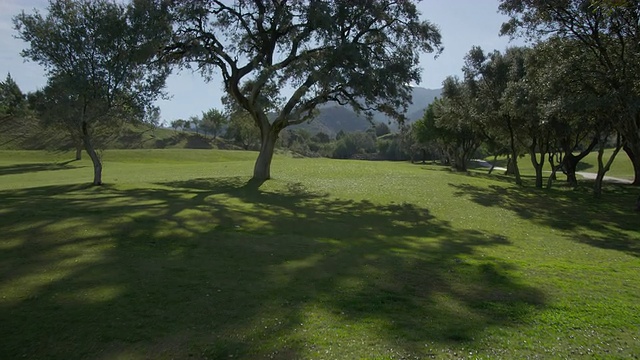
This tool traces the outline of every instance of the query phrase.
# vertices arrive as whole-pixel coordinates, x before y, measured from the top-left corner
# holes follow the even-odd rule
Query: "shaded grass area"
[[[106,163],[115,181],[101,188],[77,184],[82,169],[23,172],[0,175],[0,295],[0,353],[10,358],[259,358],[493,358],[606,356],[627,358],[640,351],[637,341],[640,262],[636,246],[639,241],[633,216],[624,206],[625,187],[612,187],[604,203],[593,203],[589,194],[559,190],[551,194],[516,188],[507,183],[477,176],[466,176],[405,164],[277,158],[273,168],[277,178],[259,187],[248,182],[248,176],[233,176],[253,166],[250,160],[216,161],[203,152],[200,163],[193,153],[192,164],[131,161],[137,154],[123,154]],[[579,240],[586,234],[611,246]],[[28,177],[34,178],[27,187],[18,185]],[[172,158],[176,153],[152,154]]]
[[[634,256],[640,257],[640,241],[638,241],[640,228],[640,215],[635,209],[639,189],[633,187],[608,184],[604,184],[604,191],[608,193],[605,199],[592,198],[590,186],[583,186],[574,190],[560,186],[550,189],[521,189],[494,184],[487,187],[467,183],[463,184],[450,184],[456,190],[456,195],[465,197],[486,208],[506,209],[523,219],[547,228],[565,231],[567,237],[573,240],[604,248],[624,251]],[[534,179],[526,179],[532,183]]]
[[[606,174],[607,176],[618,177],[626,179],[633,179],[633,165],[625,152],[621,151],[616,157],[610,169]],[[597,150],[587,155],[583,160],[578,163],[577,168],[577,172],[586,172],[597,173],[598,169],[597,156]],[[531,162],[530,156],[527,155],[518,159],[518,163],[521,173],[525,175],[535,175],[535,171]],[[507,157],[499,157],[495,164],[498,167],[507,167]],[[606,163],[611,155],[612,149],[605,150],[603,161]],[[545,164],[543,170],[549,172],[552,170],[547,158],[545,158]],[[485,158],[486,161],[493,162],[493,156]],[[565,178],[560,171],[557,175],[559,179]],[[548,173],[543,175],[548,178]]]

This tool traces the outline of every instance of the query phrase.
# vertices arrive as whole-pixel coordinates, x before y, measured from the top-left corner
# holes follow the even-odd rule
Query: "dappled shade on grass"
[[[73,160],[57,163],[30,163],[18,164],[6,165],[0,166],[0,176],[6,175],[21,174],[32,173],[36,172],[49,171],[53,171],[69,169],[73,169],[77,168],[77,165],[71,166],[70,163],[73,163]]]
[[[561,188],[538,190],[515,187],[506,187],[495,185],[484,187],[471,184],[448,184],[456,190],[457,195],[466,197],[481,206],[508,209],[522,218],[553,229],[566,231],[567,237],[571,240],[602,248],[622,251],[640,258],[640,219],[633,206],[638,189],[628,186],[612,184],[606,186],[604,199],[591,197],[589,187],[572,190]]]
[[[385,204],[337,198],[308,190],[302,183],[287,183],[277,191],[265,191],[243,178],[214,178],[162,183],[149,188],[108,186],[97,188],[77,185],[51,186],[0,192],[0,221],[6,241],[1,242],[0,319],[2,323],[0,353],[11,357],[84,358],[125,356],[218,358],[227,356],[293,358],[316,356],[320,348],[328,357],[427,356],[436,348],[473,340],[489,327],[511,327],[525,322],[545,305],[545,295],[516,276],[514,266],[494,257],[470,258],[479,247],[508,246],[511,240],[490,232],[455,228],[426,209],[409,203]]]

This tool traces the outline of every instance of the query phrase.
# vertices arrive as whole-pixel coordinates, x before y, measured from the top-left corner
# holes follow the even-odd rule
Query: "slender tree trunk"
[[[634,174],[634,179],[632,185],[636,186],[640,186],[640,145],[632,147],[626,144],[623,149],[628,156],[633,166]]]
[[[81,160],[82,158],[83,145],[82,141],[76,141],[75,147],[76,149],[75,160]]]
[[[598,168],[596,177],[594,185],[594,196],[599,197],[602,192],[602,185],[605,174],[608,172],[615,158],[622,147],[621,142],[620,136],[618,133],[617,138],[616,147],[608,160],[605,165],[603,160],[605,143],[606,143],[606,138],[601,142],[598,151],[597,161],[598,163]]]
[[[515,183],[520,186],[522,186],[523,185],[517,161],[517,156],[518,156],[516,152],[512,152],[511,161],[512,170],[515,178]]]
[[[262,181],[270,179],[270,167],[274,151],[277,138],[277,132],[273,128],[269,127],[262,135],[260,151],[254,167],[253,180]]]
[[[492,162],[491,161],[491,166],[488,172],[489,176],[491,174],[495,167],[497,160],[498,155],[496,154],[494,154],[494,158]]]
[[[522,186],[522,182],[517,162],[517,158],[518,156],[516,148],[514,131],[510,120],[507,120],[507,125],[510,135],[510,144],[512,159],[511,157],[512,162],[511,164],[513,168],[513,173],[515,177],[515,181],[517,185]]]
[[[535,187],[538,188],[542,188],[543,186],[543,175],[544,155],[541,158],[540,162],[537,161],[537,155],[534,149],[530,152],[531,160],[532,164],[535,170],[536,177],[535,182]]]
[[[85,149],[90,157],[92,161],[94,169],[94,176],[93,185],[102,185],[102,166],[101,161],[92,143],[90,133],[88,129],[88,125],[86,121],[83,121],[82,126],[83,137],[83,141]]]

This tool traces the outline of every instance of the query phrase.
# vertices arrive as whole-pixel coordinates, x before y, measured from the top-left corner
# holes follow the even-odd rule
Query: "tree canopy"
[[[262,180],[270,178],[270,165],[275,142],[280,131],[287,126],[300,123],[313,118],[315,108],[320,104],[331,101],[352,106],[358,112],[378,110],[397,118],[402,118],[403,110],[410,99],[410,83],[420,82],[419,53],[440,51],[441,38],[437,27],[422,19],[413,1],[397,1],[392,0],[355,2],[343,0],[333,1],[273,1],[269,2],[239,0],[232,3],[224,1],[195,2],[191,1],[175,1],[171,10],[175,21],[173,42],[165,48],[165,58],[183,66],[195,65],[208,80],[215,71],[222,75],[225,90],[240,107],[247,111],[260,131],[261,146],[253,177]],[[294,90],[286,99],[278,90],[288,87]]]
[[[511,18],[502,28],[502,33],[514,36],[524,36],[535,40],[555,37],[575,41],[581,44],[582,49],[592,55],[595,60],[578,65],[583,72],[590,74],[603,84],[591,88],[592,93],[601,97],[605,96],[617,104],[618,112],[615,127],[621,134],[623,148],[633,163],[635,174],[634,185],[640,185],[640,89],[638,85],[640,81],[640,8],[635,1],[605,1],[583,0],[561,1],[539,0],[501,0],[500,10]]]
[[[101,184],[102,165],[94,146],[93,132],[97,124],[110,124],[114,119],[133,118],[143,118],[145,110],[160,93],[169,72],[166,66],[152,59],[170,34],[171,28],[165,11],[152,0],[143,0],[125,4],[106,0],[84,1],[50,0],[46,16],[36,11],[32,14],[22,13],[13,18],[19,38],[27,42],[28,47],[22,51],[22,56],[44,66],[49,77],[49,86],[55,86],[57,91],[62,91],[69,101],[86,150],[93,161],[94,169],[94,184]]]

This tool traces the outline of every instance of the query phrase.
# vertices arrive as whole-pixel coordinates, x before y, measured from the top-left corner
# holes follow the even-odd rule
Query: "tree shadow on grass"
[[[551,228],[566,231],[571,240],[606,249],[618,250],[636,256],[640,256],[640,237],[639,214],[633,210],[633,199],[635,199],[635,189],[625,186],[607,184],[602,198],[593,198],[590,187],[581,187],[574,190],[564,188],[542,189],[511,187],[492,185],[485,187],[468,184],[453,184],[448,185],[456,189],[456,195],[467,197],[482,206],[504,208],[512,211],[520,217]]]
[[[68,160],[68,161],[57,163],[33,163],[10,165],[4,166],[0,166],[0,176],[7,175],[21,174],[35,172],[64,170],[75,169],[79,166],[71,166],[70,164],[77,160]]]
[[[291,183],[269,192],[243,178],[221,178],[159,184],[157,188],[120,189],[116,187],[57,186],[0,192],[2,231],[0,262],[0,320],[2,324],[0,352],[8,357],[87,358],[139,357],[154,358],[229,358],[301,358],[321,351],[333,357],[428,356],[426,343],[445,348],[470,344],[489,327],[517,325],[528,320],[545,302],[543,294],[517,277],[511,264],[475,255],[478,248],[509,245],[509,240],[495,234],[457,229],[414,204],[384,204],[336,198],[308,191],[302,184]]]

